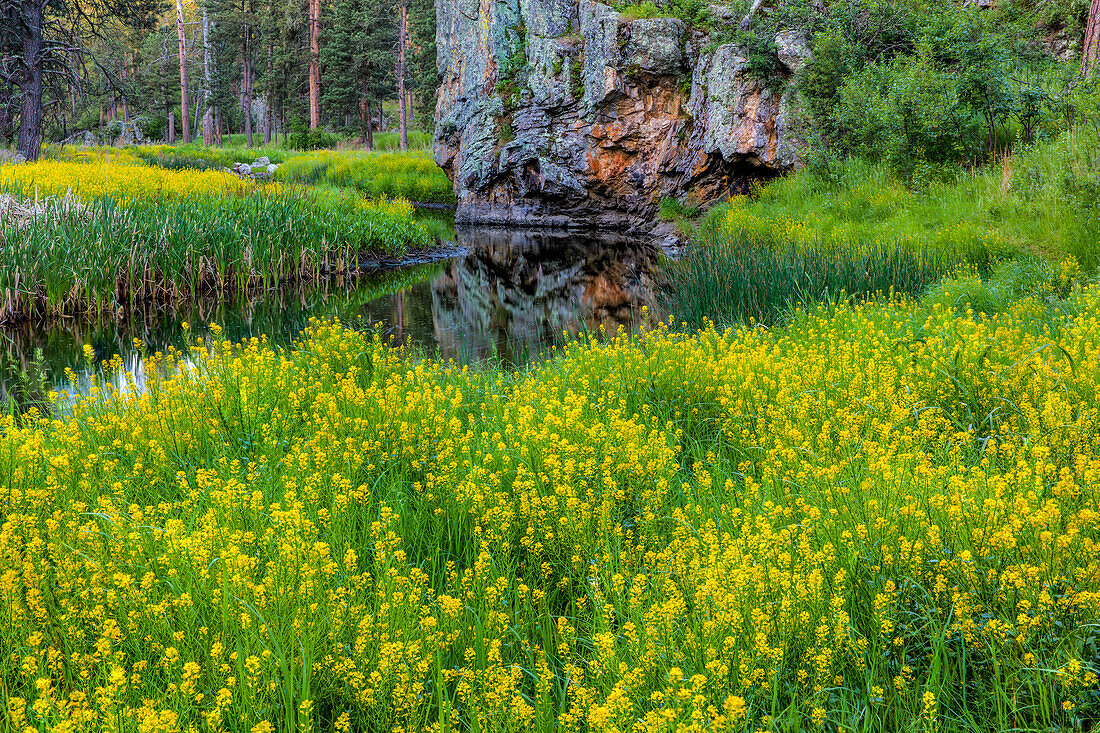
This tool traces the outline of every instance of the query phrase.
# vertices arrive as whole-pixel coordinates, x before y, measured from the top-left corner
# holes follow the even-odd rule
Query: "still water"
[[[142,351],[133,345],[136,338],[147,353],[182,347],[188,338],[181,324],[192,323],[190,339],[208,333],[206,324],[218,323],[231,341],[264,336],[274,345],[289,346],[312,317],[332,318],[363,329],[379,325],[383,331],[429,355],[468,363],[489,361],[512,367],[544,352],[567,333],[637,327],[643,306],[652,306],[654,294],[652,276],[658,251],[625,236],[488,228],[458,228],[454,257],[306,288],[286,288],[227,302],[199,301],[140,311],[110,323],[57,320],[0,329],[0,405],[7,406],[13,397],[23,404],[43,389],[76,392],[87,390],[92,372],[113,383],[141,388],[145,378]],[[102,364],[115,355],[122,356],[123,369],[104,375]],[[89,368],[82,352],[86,343],[94,348],[94,364]]]

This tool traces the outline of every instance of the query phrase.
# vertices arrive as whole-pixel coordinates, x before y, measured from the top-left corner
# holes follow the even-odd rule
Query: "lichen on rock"
[[[436,111],[435,159],[452,180],[459,203],[457,221],[502,224],[643,226],[653,221],[662,196],[701,204],[744,189],[754,180],[771,177],[796,165],[798,159],[787,120],[791,93],[790,78],[800,70],[810,52],[804,37],[792,32],[779,34],[776,79],[756,79],[746,67],[747,53],[732,43],[714,46],[706,36],[673,17],[631,19],[596,0],[437,0],[439,89]]]

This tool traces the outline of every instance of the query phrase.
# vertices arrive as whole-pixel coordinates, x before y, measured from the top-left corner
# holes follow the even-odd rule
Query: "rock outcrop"
[[[673,17],[629,19],[607,5],[593,0],[436,0],[438,64],[442,82],[437,96],[435,158],[455,184],[459,222],[531,225],[635,226],[654,220],[660,198],[670,196],[689,204],[704,203],[744,189],[752,180],[771,177],[796,165],[795,146],[787,120],[792,78],[810,55],[805,38],[791,32],[778,34],[772,68],[761,71],[759,59],[735,44],[717,44]]]

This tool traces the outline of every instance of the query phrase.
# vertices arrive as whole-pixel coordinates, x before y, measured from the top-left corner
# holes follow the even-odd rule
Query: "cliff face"
[[[777,37],[780,63],[769,79],[748,72],[749,55],[734,44],[716,45],[675,18],[625,19],[609,6],[592,0],[436,0],[438,61],[442,82],[437,96],[435,158],[453,181],[459,201],[458,222],[545,225],[634,225],[652,221],[662,196],[703,203],[793,167],[796,159],[786,120],[791,78],[810,54],[804,40],[790,33]]]

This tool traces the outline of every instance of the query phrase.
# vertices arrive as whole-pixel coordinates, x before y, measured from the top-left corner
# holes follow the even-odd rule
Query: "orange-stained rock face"
[[[454,183],[459,202],[458,221],[491,223],[640,225],[653,220],[662,196],[702,203],[744,188],[754,179],[774,176],[797,164],[786,119],[786,82],[807,56],[803,39],[780,33],[781,53],[789,73],[767,85],[744,74],[746,61],[739,48],[729,43],[710,50],[708,39],[669,17],[627,21],[608,6],[591,0],[437,0],[439,62],[442,80],[437,100],[435,156]]]

